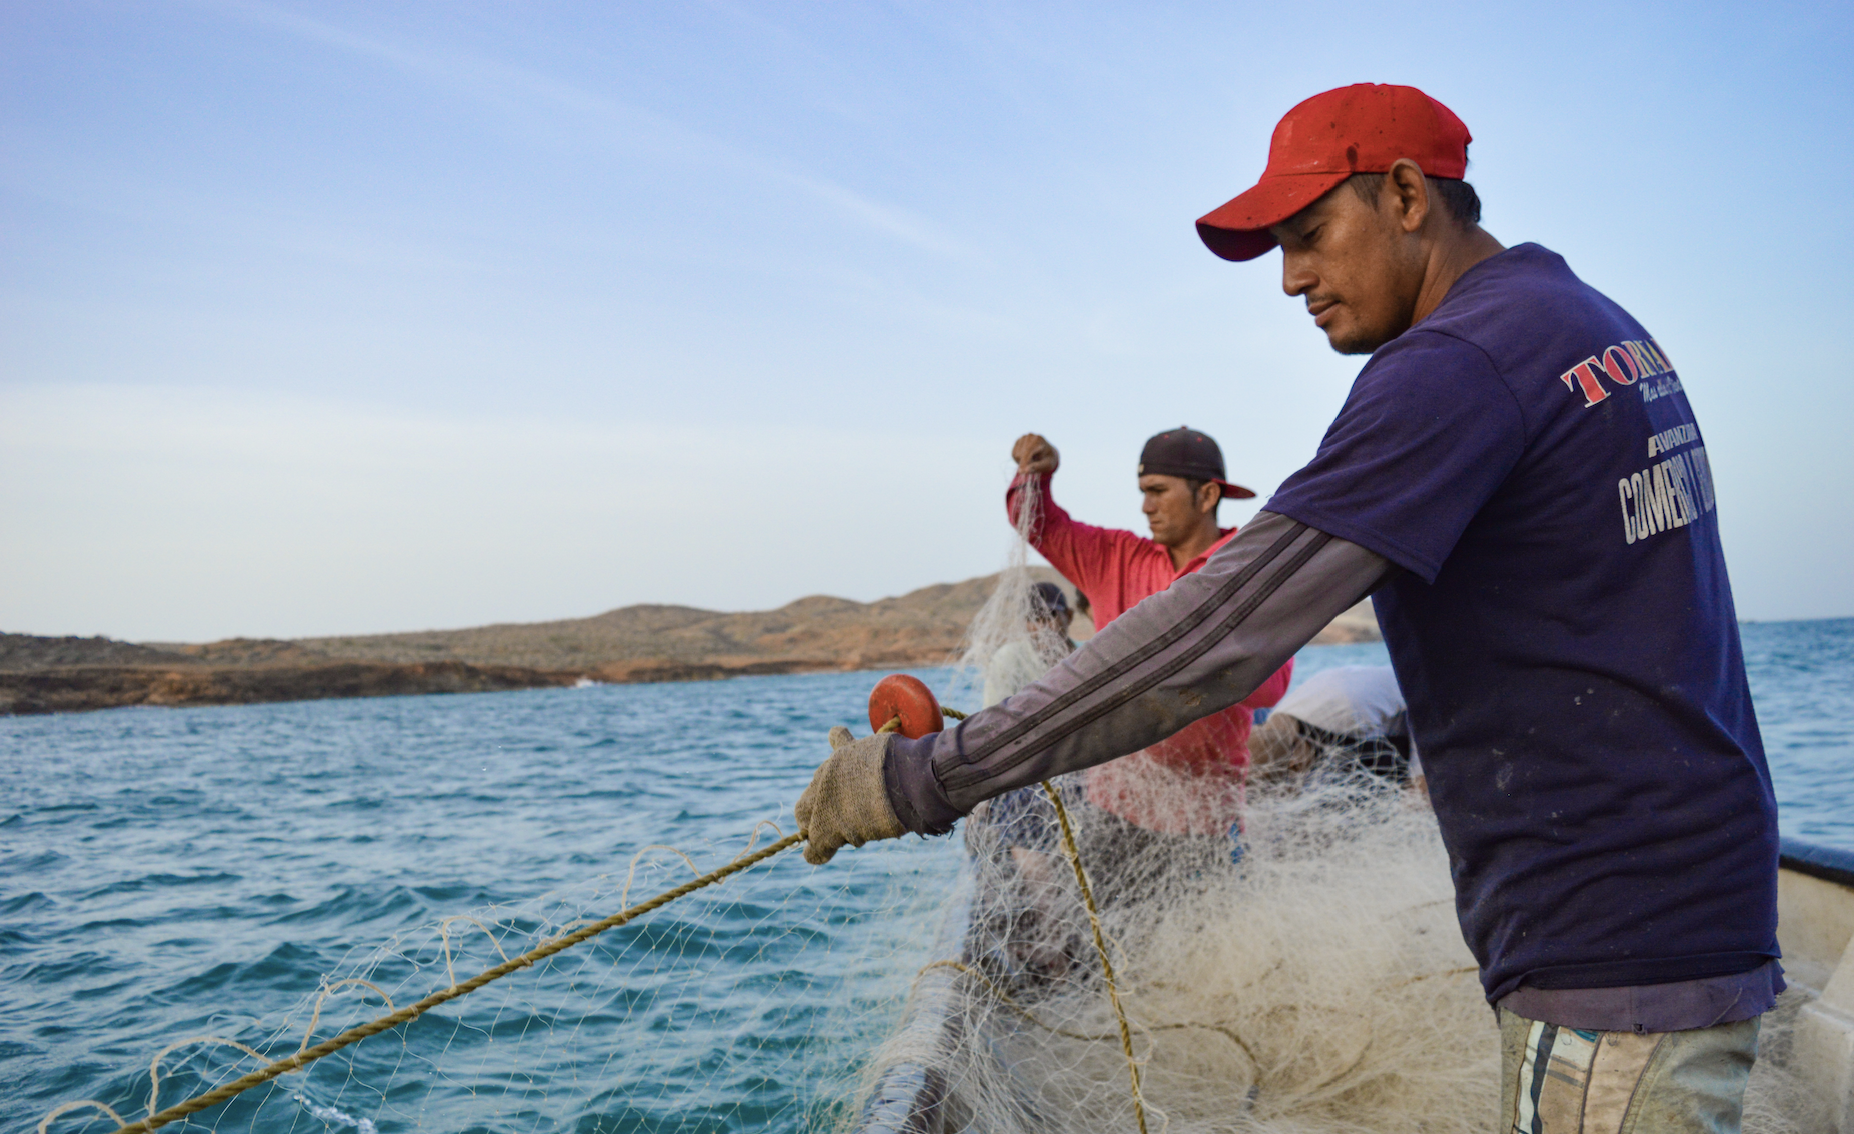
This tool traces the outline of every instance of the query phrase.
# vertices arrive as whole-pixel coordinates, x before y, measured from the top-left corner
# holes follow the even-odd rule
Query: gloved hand
[[[808,835],[802,854],[813,866],[827,863],[842,846],[849,845],[859,847],[870,841],[899,837],[905,832],[888,801],[883,771],[883,762],[890,734],[878,734],[856,740],[847,728],[836,726],[827,735],[833,754],[816,770],[812,782],[796,803],[795,813],[800,830]]]

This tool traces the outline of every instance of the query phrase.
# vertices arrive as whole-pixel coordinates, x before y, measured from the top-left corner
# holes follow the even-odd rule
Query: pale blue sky
[[[638,601],[759,609],[819,591],[866,599],[996,570],[1006,548],[1000,498],[1011,438],[1037,428],[1064,450],[1057,497],[1085,520],[1136,528],[1133,462],[1146,435],[1184,421],[1221,439],[1234,477],[1266,493],[1310,455],[1355,374],[1278,290],[1278,258],[1226,265],[1200,247],[1191,220],[1254,181],[1275,119],[1300,98],[1349,81],[1413,82],[1454,108],[1476,135],[1470,171],[1497,237],[1545,243],[1644,322],[1676,362],[1709,440],[1740,614],[1763,618],[1854,615],[1850,304],[1854,20],[1846,6],[1316,5],[92,3],[64,0],[0,6],[0,629],[155,639],[377,631],[583,615]]]

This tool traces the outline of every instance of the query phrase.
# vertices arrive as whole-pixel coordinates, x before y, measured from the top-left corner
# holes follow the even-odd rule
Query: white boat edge
[[[1813,994],[1798,1014],[1792,1062],[1816,1096],[1828,1105],[1831,1128],[1838,1134],[1854,1134],[1854,852],[1784,838],[1779,876],[1779,937],[1787,980]]]

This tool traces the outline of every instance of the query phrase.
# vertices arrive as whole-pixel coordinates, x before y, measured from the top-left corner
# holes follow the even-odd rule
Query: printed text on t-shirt
[[[1644,340],[1629,340],[1608,347],[1599,355],[1591,356],[1559,376],[1569,391],[1584,395],[1586,407],[1593,406],[1608,398],[1612,392],[1604,385],[1604,380],[1618,386],[1630,386],[1640,379],[1671,372],[1672,367],[1652,337]]]
[[[1651,459],[1658,454],[1670,452],[1679,447],[1696,439],[1698,435],[1696,424],[1689,422],[1653,435],[1648,440],[1648,455]]]
[[[1704,445],[1682,452],[1617,482],[1625,530],[1625,542],[1631,544],[1672,528],[1683,527],[1716,506],[1711,473]]]

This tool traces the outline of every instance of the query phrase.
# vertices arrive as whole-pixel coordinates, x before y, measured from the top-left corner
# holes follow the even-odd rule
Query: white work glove
[[[817,769],[811,783],[794,806],[799,829],[807,836],[803,853],[807,863],[824,865],[845,845],[860,847],[870,841],[900,837],[905,832],[888,800],[883,771],[883,762],[890,736],[886,733],[855,739],[847,728],[836,726],[827,735],[833,754]]]

